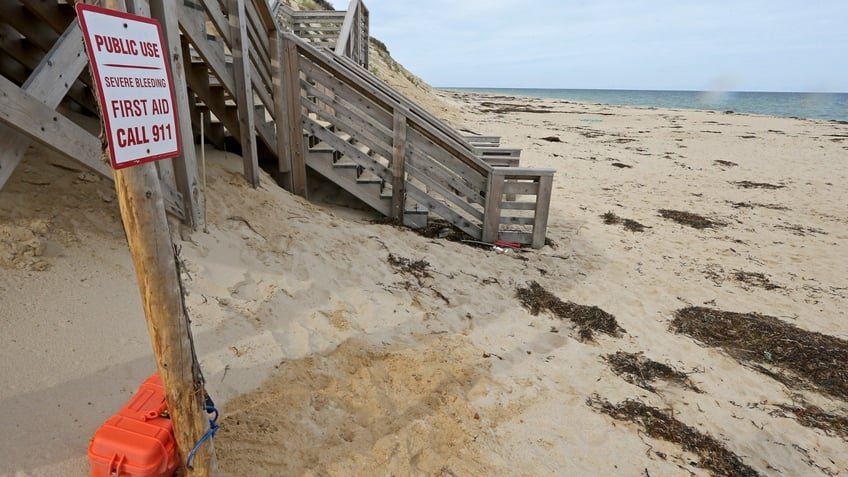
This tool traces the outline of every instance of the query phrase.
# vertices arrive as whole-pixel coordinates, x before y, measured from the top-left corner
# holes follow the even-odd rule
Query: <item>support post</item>
[[[283,58],[282,38],[278,31],[275,29],[269,32],[272,82],[272,94],[274,98],[274,115],[278,120],[274,122],[277,133],[277,154],[278,158],[277,181],[284,189],[291,192],[293,190],[292,177],[291,157],[288,153],[289,143],[289,129],[285,120],[287,112],[286,103],[286,89],[285,84],[286,78],[283,73],[283,68],[282,64]]]
[[[393,127],[393,146],[392,169],[392,217],[402,223],[403,219],[405,204],[405,163],[407,144],[407,115],[395,108],[394,114]]]
[[[482,242],[493,243],[498,240],[500,227],[501,203],[504,190],[504,185],[505,177],[500,172],[498,168],[493,168],[488,178],[486,201],[483,221]]]
[[[302,197],[307,197],[306,168],[304,157],[303,128],[301,124],[300,77],[297,48],[292,34],[286,32],[282,37],[283,50],[282,59],[283,72],[282,79],[284,89],[282,97],[285,104],[285,114],[281,116],[285,122],[283,139],[288,146],[287,161],[291,168],[292,193]]]
[[[251,77],[250,46],[247,31],[247,17],[244,0],[228,0],[228,15],[231,34],[231,50],[233,59],[236,94],[235,98],[238,108],[238,117],[245,179],[254,187],[258,187],[260,181],[256,138],[254,97]]]
[[[205,392],[194,350],[170,229],[165,211],[163,194],[155,165],[151,162],[113,171],[120,210],[130,251],[134,264],[143,306],[157,366],[163,385],[181,462],[185,463],[189,453],[207,432],[210,426],[205,410]],[[207,477],[218,475],[213,443],[210,438],[195,452],[192,469],[185,469],[186,477]],[[106,0],[104,7],[125,12],[124,0]],[[108,157],[108,148],[103,148],[104,157]]]
[[[166,49],[170,63],[179,122],[180,139],[183,146],[182,155],[172,160],[174,177],[177,190],[182,196],[186,223],[195,230],[200,224],[204,215],[204,198],[200,192],[196,153],[194,146],[194,138],[191,122],[191,114],[184,63],[182,59],[182,48],[178,21],[179,17],[176,2],[169,0],[151,0],[149,7],[152,17],[158,20],[162,26]]]

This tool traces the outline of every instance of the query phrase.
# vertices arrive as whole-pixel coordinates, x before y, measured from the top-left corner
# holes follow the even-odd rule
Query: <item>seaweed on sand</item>
[[[814,405],[795,406],[785,405],[777,405],[778,410],[771,413],[773,415],[777,414],[783,417],[792,417],[800,424],[806,427],[819,429],[823,431],[828,435],[836,435],[844,440],[848,441],[848,418],[828,412]]]
[[[745,464],[737,455],[726,448],[718,441],[709,435],[704,434],[674,418],[671,412],[652,407],[635,400],[627,400],[618,404],[613,404],[606,400],[594,395],[587,400],[587,405],[598,411],[608,415],[617,420],[632,422],[640,426],[647,435],[653,438],[679,444],[685,451],[695,453],[701,460],[696,464],[702,468],[709,470],[713,475],[751,477],[761,475],[756,471]]]
[[[690,380],[687,374],[679,371],[668,365],[651,360],[639,353],[629,353],[620,351],[613,354],[609,354],[605,358],[609,364],[612,371],[627,382],[652,392],[656,392],[655,388],[650,384],[658,379],[678,384],[697,392],[701,392]]]
[[[811,388],[840,399],[848,399],[848,341],[836,337],[802,329],[773,317],[754,313],[739,313],[722,311],[703,307],[688,307],[677,311],[670,327],[676,333],[688,335],[704,345],[721,348],[738,360],[792,388]]]
[[[400,257],[393,254],[389,253],[387,260],[390,265],[401,273],[412,275],[420,282],[423,278],[433,277],[427,270],[430,265],[426,260],[412,260],[404,257]]]
[[[546,290],[538,283],[534,281],[529,281],[526,288],[518,287],[517,296],[521,303],[526,308],[535,316],[545,309],[561,320],[568,320],[577,325],[579,338],[583,341],[593,341],[595,331],[615,337],[619,337],[626,331],[619,326],[614,316],[595,306],[580,305],[570,302],[564,302],[554,295]]]
[[[771,190],[785,188],[785,185],[779,185],[768,183],[763,183],[747,181],[738,181],[732,183],[741,188],[752,189],[750,188],[771,189]]]
[[[724,225],[726,225],[720,222],[711,220],[700,215],[688,212],[666,209],[661,209],[657,212],[664,218],[672,220],[679,224],[689,226],[698,229],[716,228]]]
[[[764,274],[757,272],[748,272],[740,270],[736,270],[732,275],[733,279],[749,286],[758,287],[767,290],[781,289],[782,287],[770,281]]]
[[[619,217],[612,212],[609,211],[601,216],[605,224],[610,225],[615,225],[619,224],[623,225],[625,229],[630,231],[637,232],[643,232],[647,227],[640,223],[634,220]]]

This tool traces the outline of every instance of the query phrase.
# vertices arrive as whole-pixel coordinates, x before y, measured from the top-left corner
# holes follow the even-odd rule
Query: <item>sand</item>
[[[239,175],[240,158],[221,152],[208,152],[208,232],[173,228],[186,268],[187,300],[198,352],[211,395],[223,411],[216,445],[222,475],[443,475],[447,476],[662,475],[711,475],[708,458],[694,448],[666,441],[641,424],[612,418],[603,406],[638,401],[718,442],[752,471],[763,475],[836,475],[848,471],[848,435],[807,426],[784,406],[816,405],[835,418],[847,416],[845,398],[795,380],[774,380],[779,367],[765,355],[753,361],[670,330],[676,311],[689,307],[769,315],[803,330],[845,339],[848,298],[848,126],[836,123],[712,112],[631,108],[443,92],[443,110],[460,111],[455,121],[476,132],[503,136],[502,144],[522,148],[522,166],[557,168],[548,233],[551,244],[539,250],[501,253],[374,223],[375,216],[329,186],[314,187],[313,202],[291,196],[263,175],[261,188],[251,189]],[[91,435],[155,369],[111,183],[36,147],[0,194],[0,373],[6,384],[0,387],[0,475],[87,476],[86,448]],[[583,340],[576,325],[545,310],[533,315],[516,294],[534,282],[560,301],[596,307],[613,316],[624,333]],[[684,372],[688,382],[658,379],[648,383],[615,374],[608,359],[620,351]],[[700,230],[662,216],[697,214],[715,225]],[[624,228],[626,218],[645,227],[641,232]]]

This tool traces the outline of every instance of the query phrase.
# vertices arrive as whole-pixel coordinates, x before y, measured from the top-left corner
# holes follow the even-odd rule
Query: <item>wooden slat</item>
[[[441,144],[436,144],[420,132],[420,130],[411,128],[409,133],[410,137],[410,150],[415,154],[430,158],[437,162],[457,176],[462,180],[467,182],[474,190],[485,190],[486,185],[486,171],[479,171],[468,166],[468,164],[455,156],[452,151],[441,148]]]
[[[530,202],[508,201],[502,201],[500,207],[504,210],[536,210],[537,206],[537,202]]]
[[[105,176],[111,176],[111,168],[101,160],[101,143],[99,139],[43,103],[30,96],[4,77],[0,76],[0,122],[25,135],[84,165]]]
[[[410,171],[411,176],[434,187],[437,185],[441,189],[447,190],[451,196],[458,197],[457,201],[475,203],[481,205],[485,203],[482,195],[483,189],[476,189],[472,187],[467,183],[461,180],[449,170],[425,156],[423,157],[413,151],[408,151],[407,167],[412,169]]]
[[[499,238],[503,240],[524,245],[533,245],[533,235],[530,233],[515,231],[500,231],[499,234]],[[534,246],[534,248],[542,248],[538,247]]]
[[[336,127],[349,132],[357,140],[366,144],[377,154],[383,157],[389,158],[393,155],[390,151],[392,140],[391,132],[375,122],[371,121],[372,118],[358,111],[347,102],[343,102],[338,95],[334,98],[328,98],[316,88],[301,80],[301,85],[308,93],[318,98],[319,102],[327,102],[337,114],[332,115],[323,108],[313,104],[308,104],[308,98],[302,98],[301,103],[312,112],[316,114],[323,120],[334,123]]]
[[[382,214],[388,216],[391,212],[390,202],[379,195],[379,184],[372,184],[366,190],[354,177],[354,173],[352,170],[348,171],[349,175],[333,167],[332,157],[332,153],[322,153],[315,156],[310,156],[309,167],[315,170],[326,177],[331,178],[332,181]]]
[[[407,192],[407,197],[419,203],[428,209],[432,213],[443,218],[476,239],[481,238],[482,230],[480,226],[473,223],[450,208],[441,202],[435,199],[414,185],[407,182],[406,186]]]
[[[409,179],[413,179],[419,181],[429,188],[428,193],[432,196],[434,191],[441,196],[444,201],[450,204],[457,209],[460,209],[482,223],[484,216],[483,212],[472,206],[466,198],[458,195],[452,191],[450,187],[445,186],[444,182],[440,181],[432,174],[422,173],[413,162],[409,161],[406,165],[406,171]]]
[[[391,173],[387,168],[364,153],[350,143],[324,128],[320,124],[308,117],[303,117],[302,120],[303,127],[313,135],[318,137],[324,142],[331,146],[333,150],[340,152],[349,159],[384,180],[391,182]]]
[[[20,0],[21,3],[41,21],[47,24],[57,33],[63,33],[76,17],[75,13],[71,5],[66,3],[64,4],[54,1],[36,0]]]
[[[507,194],[524,195],[537,195],[539,191],[539,182],[527,182],[505,181],[503,189],[503,193]]]
[[[531,217],[505,216],[501,216],[499,222],[501,224],[505,224],[520,225],[531,226],[535,224],[535,218]]]
[[[220,83],[227,91],[231,96],[235,95],[236,87],[234,79],[226,66],[226,62],[224,52],[214,44],[207,40],[206,34],[204,30],[200,30],[196,22],[198,12],[182,5],[179,9],[179,20],[181,29],[185,34],[194,48],[206,64],[211,72],[217,77]]]

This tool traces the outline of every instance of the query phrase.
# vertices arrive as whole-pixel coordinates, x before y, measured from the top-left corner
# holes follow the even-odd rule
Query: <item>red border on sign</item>
[[[89,34],[83,11],[89,11],[120,18],[155,25],[159,38],[160,44],[162,48],[164,63],[170,89],[171,102],[173,109],[176,145],[176,150],[144,158],[128,161],[118,165],[116,161],[114,148],[109,146],[110,159],[113,169],[120,169],[158,160],[176,157],[182,155],[182,148],[179,121],[177,110],[173,79],[171,72],[170,55],[165,43],[160,22],[154,19],[124,12],[78,2],[75,6],[83,34],[85,47],[94,78],[97,84],[98,99],[100,104],[100,114],[106,128],[107,138],[111,140],[112,130],[108,114],[104,114],[103,107],[105,100],[101,78],[97,64],[93,61],[94,53],[89,41]]]

